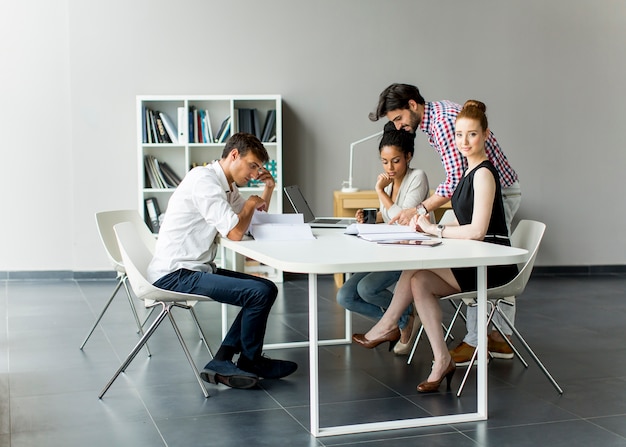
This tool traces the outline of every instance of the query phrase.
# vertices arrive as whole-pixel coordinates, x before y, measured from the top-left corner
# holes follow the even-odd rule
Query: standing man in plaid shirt
[[[415,208],[405,209],[389,222],[407,224],[415,214],[425,215],[449,201],[458,183],[467,168],[465,159],[455,147],[455,119],[463,106],[447,100],[432,102],[426,102],[416,86],[405,84],[392,84],[380,94],[376,111],[369,115],[370,120],[375,121],[383,117],[394,123],[397,129],[403,129],[415,133],[418,129],[427,134],[429,143],[439,154],[447,177],[437,188],[434,194],[425,200]],[[487,156],[498,171],[501,186],[507,226],[510,232],[512,219],[521,204],[521,189],[516,172],[511,168],[494,135],[490,132],[485,147]],[[467,314],[467,334],[462,343],[450,353],[457,365],[461,366],[468,363],[477,345],[477,307],[469,307]],[[495,358],[513,358],[513,351],[495,329],[489,334],[488,349]],[[504,331],[509,338],[512,332],[496,313],[494,320]],[[504,306],[505,315],[514,323],[515,306]]]

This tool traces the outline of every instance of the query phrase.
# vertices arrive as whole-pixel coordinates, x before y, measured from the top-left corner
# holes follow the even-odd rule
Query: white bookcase
[[[230,130],[228,135],[247,129],[247,121],[256,122],[262,138],[269,111],[275,111],[275,119],[273,129],[265,139],[270,141],[262,141],[269,154],[270,162],[268,166],[274,175],[276,184],[270,204],[269,212],[282,214],[283,204],[282,131],[282,101],[279,95],[143,95],[137,97],[137,131],[139,193],[138,208],[148,223],[150,220],[146,208],[146,199],[152,198],[156,200],[161,213],[165,213],[169,199],[176,187],[171,185],[153,185],[150,181],[145,162],[146,156],[151,156],[171,169],[181,180],[192,167],[209,163],[220,158],[227,138],[218,143],[216,138],[220,127],[226,118],[230,117]],[[164,114],[175,128],[176,142],[156,142],[153,135],[148,135],[150,120],[146,120],[145,109]],[[198,132],[205,136],[195,138],[190,129],[190,114],[195,109],[198,115],[207,114],[210,119],[202,121],[206,124],[209,120],[213,141],[206,137],[209,132],[198,125]],[[251,273],[258,273],[275,280],[282,280],[282,274],[262,265],[246,265],[245,270]],[[263,186],[247,185],[239,188],[243,196],[261,193]],[[258,117],[248,120],[243,119],[243,110],[255,110],[245,116]],[[218,259],[223,265],[225,260]],[[245,262],[239,259],[240,264]]]

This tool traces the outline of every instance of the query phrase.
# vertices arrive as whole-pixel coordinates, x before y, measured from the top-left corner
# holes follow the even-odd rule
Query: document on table
[[[404,225],[374,224],[352,224],[347,228],[345,233],[355,235],[365,240],[375,242],[383,241],[406,240],[430,240],[430,236],[415,231],[410,226]]]
[[[302,214],[272,214],[261,211],[255,211],[249,229],[249,233],[257,240],[281,241],[296,240],[315,239],[311,229],[310,225],[304,223],[304,219]]]

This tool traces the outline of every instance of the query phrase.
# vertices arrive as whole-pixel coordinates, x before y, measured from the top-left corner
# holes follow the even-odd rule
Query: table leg
[[[478,318],[477,322],[478,328],[477,384],[477,412],[483,419],[487,419],[488,413],[488,392],[487,388],[488,384],[487,369],[487,329],[486,325],[487,299],[487,266],[477,266],[477,310]]]
[[[309,350],[310,372],[310,425],[313,436],[319,436],[319,379],[318,375],[319,371],[318,344],[318,320],[317,297],[317,275],[310,272],[308,282],[309,280]]]

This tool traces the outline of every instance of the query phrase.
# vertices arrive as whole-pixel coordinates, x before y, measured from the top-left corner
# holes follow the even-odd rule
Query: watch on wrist
[[[437,227],[438,232],[438,236],[441,240],[443,237],[443,230],[445,229],[445,225],[438,224]]]
[[[424,203],[420,203],[416,208],[417,214],[423,216],[427,214],[428,212],[426,208],[423,204]]]

